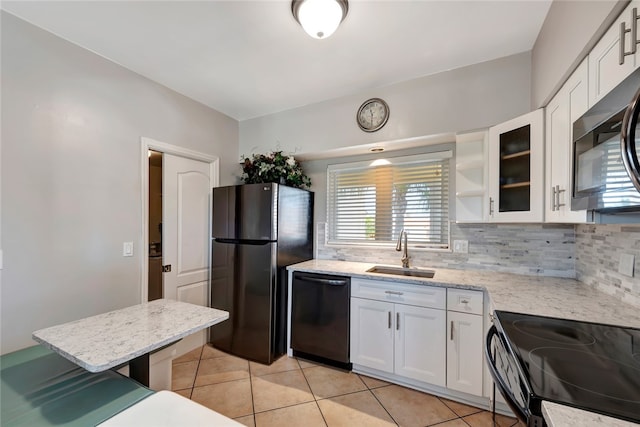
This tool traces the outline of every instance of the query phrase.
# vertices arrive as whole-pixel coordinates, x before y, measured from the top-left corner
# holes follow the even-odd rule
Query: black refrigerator
[[[312,192],[273,183],[264,183],[219,187],[213,188],[212,256],[210,306],[230,312],[230,319],[210,328],[209,340],[214,347],[240,357],[269,365],[286,351],[287,331],[287,275],[286,266],[313,258],[313,208],[314,196]]]

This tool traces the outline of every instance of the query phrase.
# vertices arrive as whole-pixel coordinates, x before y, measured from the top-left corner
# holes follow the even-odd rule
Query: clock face
[[[364,102],[359,109],[357,115],[357,121],[360,128],[367,132],[373,132],[378,130],[385,125],[389,117],[389,107],[384,100],[377,98],[373,98]]]

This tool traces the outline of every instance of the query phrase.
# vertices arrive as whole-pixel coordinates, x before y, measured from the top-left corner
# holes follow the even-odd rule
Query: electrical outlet
[[[468,253],[468,240],[454,240],[453,245],[453,252],[458,253]]]
[[[626,254],[624,253],[620,255],[618,271],[622,274],[630,277],[634,277],[634,267],[635,257],[631,254]]]

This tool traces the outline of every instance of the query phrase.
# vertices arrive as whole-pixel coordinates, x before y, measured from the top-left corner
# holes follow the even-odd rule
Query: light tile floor
[[[440,427],[494,427],[491,413],[472,407],[361,375],[346,372],[295,358],[282,357],[269,366],[245,360],[225,353],[206,345],[173,361],[173,390],[180,394],[208,407],[247,426],[256,427],[283,426],[327,427],[390,426],[424,427],[436,425]],[[518,425],[515,419],[497,415],[495,426],[507,427]]]

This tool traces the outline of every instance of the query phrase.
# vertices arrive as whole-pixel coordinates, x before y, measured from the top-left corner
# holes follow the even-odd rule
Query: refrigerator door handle
[[[213,241],[217,243],[228,244],[232,244],[253,245],[258,246],[270,244],[276,242],[269,240],[240,240],[236,239],[218,238],[213,237]]]

